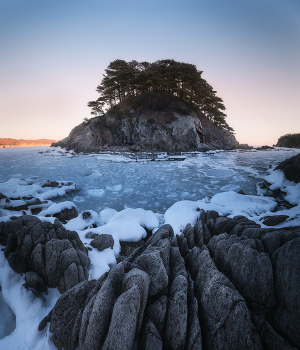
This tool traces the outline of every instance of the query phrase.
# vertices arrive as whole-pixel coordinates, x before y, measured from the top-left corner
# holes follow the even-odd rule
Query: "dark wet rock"
[[[276,170],[281,170],[284,174],[286,178],[287,179],[296,183],[300,183],[300,154],[297,155],[292,157],[280,163],[275,169]]]
[[[17,273],[24,273],[26,270],[26,262],[24,258],[15,252],[11,252],[7,257],[8,262],[11,268]]]
[[[6,246],[7,244],[8,237],[10,233],[16,233],[19,229],[23,227],[23,221],[22,217],[11,217],[11,219],[7,221],[3,222],[0,222],[0,244]]]
[[[265,150],[274,149],[274,147],[266,145],[263,146],[255,148],[257,149],[255,150]]]
[[[188,301],[188,311],[187,330],[186,345],[185,350],[202,350],[202,336],[199,318],[198,302],[194,294],[194,286],[193,281],[189,278]]]
[[[146,254],[146,252],[139,256],[135,261],[138,267],[147,273],[150,277],[149,296],[155,295],[168,286],[168,275],[159,251],[154,251]]]
[[[204,236],[203,223],[201,219],[199,219],[196,223],[194,227],[194,230],[195,242],[198,247],[200,247],[205,243],[203,242]]]
[[[208,244],[209,240],[210,240],[212,235],[210,230],[209,229],[206,224],[203,224],[203,242],[206,246]]]
[[[58,187],[59,185],[59,183],[55,181],[51,181],[49,180],[41,187]]]
[[[254,227],[248,227],[250,226],[246,227],[242,230],[242,235],[248,237],[248,238],[259,239],[265,234],[274,230],[275,229],[270,228],[266,228]]]
[[[67,231],[57,219],[54,224],[40,221],[38,218],[31,216],[22,216],[17,219],[13,219],[6,222],[2,227],[2,234],[9,232],[4,253],[12,269],[17,273],[32,272],[36,273],[48,287],[53,288],[58,287],[59,291],[62,293],[82,281],[88,279],[88,270],[89,260],[87,255],[87,251],[76,232]],[[29,287],[34,288],[31,284],[35,283],[31,278],[32,282],[27,283]],[[39,289],[40,284],[36,282]]]
[[[214,235],[217,235],[221,233],[224,226],[230,221],[232,220],[226,217],[219,217],[215,220],[214,231]]]
[[[296,350],[296,348],[292,346],[289,342],[277,333],[270,324],[269,322],[264,319],[261,315],[257,315],[253,313],[251,316],[252,316],[252,320],[259,332],[261,339],[262,344],[266,350]]]
[[[184,236],[184,238],[181,242],[179,247],[180,253],[184,258],[188,253],[189,251],[187,243],[187,240]]]
[[[184,228],[183,234],[186,238],[187,240],[187,244],[189,249],[192,249],[195,245],[194,227],[190,224],[188,224],[185,229]]]
[[[93,241],[90,242],[91,246],[99,250],[99,251],[103,251],[105,249],[109,248],[113,248],[114,242],[113,237],[109,234],[102,234],[96,236]]]
[[[217,243],[216,250],[215,259],[218,263],[218,268],[229,277],[235,287],[245,299],[246,301],[269,308],[273,307],[275,304],[275,296],[272,265],[268,255],[264,253],[260,253],[256,250],[249,246],[247,241],[238,241],[232,244],[230,238],[226,240],[229,243],[225,249],[224,245],[225,241],[220,241]],[[226,253],[226,248],[228,249]]]
[[[268,216],[264,217],[262,223],[267,226],[274,226],[279,224],[283,222],[290,217],[287,215],[275,215],[273,216]]]
[[[55,346],[59,349],[63,348],[68,349],[75,349],[78,342],[78,336],[80,327],[77,323],[77,319],[82,317],[83,308],[86,302],[88,295],[98,282],[94,281],[85,281],[75,286],[60,297],[56,303],[50,315],[48,315],[46,320],[42,320],[39,326],[39,330],[46,326],[46,321],[51,320],[50,326],[51,338]]]
[[[67,221],[72,219],[78,217],[78,213],[75,207],[70,208],[72,209],[66,208],[61,211],[61,212],[53,214],[52,216],[57,218],[58,219],[63,223],[65,224]]]
[[[254,148],[253,147],[248,145],[249,144],[240,144],[239,142],[238,149],[246,150],[250,150]]]
[[[40,323],[40,330],[50,321],[50,333],[57,348],[90,350],[95,349],[175,349],[179,350],[248,349],[288,349],[299,348],[299,285],[300,228],[296,227],[277,230],[273,228],[262,229],[252,221],[242,216],[231,219],[210,213],[207,221],[207,213],[200,211],[200,218],[194,226],[188,225],[180,236],[175,237],[171,225],[164,225],[145,242],[140,241],[135,250],[131,249],[128,255],[123,257],[122,262],[115,266],[98,280],[82,282],[66,291],[56,304],[51,314]],[[35,256],[43,272],[43,240],[35,236],[33,242],[38,242]],[[66,266],[74,253],[71,247],[66,250]],[[60,227],[56,226],[54,231],[58,239],[64,237]],[[8,239],[10,246],[14,248],[14,240]],[[26,246],[30,249],[32,243],[29,239]],[[49,234],[44,227],[45,237]],[[26,236],[26,229],[20,236]]]
[[[30,272],[26,272],[25,277],[26,285],[31,288],[35,289],[36,291],[41,293],[43,292],[47,292],[48,289],[45,283],[41,277],[36,273],[32,271],[28,271]]]
[[[154,324],[156,329],[159,333],[161,338],[163,334],[164,327],[167,308],[168,299],[166,295],[162,295],[158,300],[156,300],[148,306],[145,317],[147,321],[152,323]]]
[[[259,229],[261,228],[259,224],[254,224],[247,222],[241,222],[237,224],[230,233],[230,235],[235,235],[239,237],[243,235],[244,235],[244,231],[246,231],[248,229]]]
[[[238,221],[232,219],[228,221],[222,228],[220,232],[221,233],[225,233],[225,232],[229,234],[238,223]]]
[[[152,321],[148,321],[145,327],[142,332],[140,339],[140,344],[139,349],[144,350],[163,350],[163,342],[159,333],[157,329]]]
[[[187,297],[188,283],[186,278],[182,275],[177,275],[173,282],[171,286],[166,318],[164,337],[166,348],[173,349],[184,349],[185,345],[186,336],[187,328],[187,318],[188,314],[187,305]]]
[[[25,201],[21,200],[9,200],[3,208],[12,211],[20,211],[24,210],[24,211],[28,210],[28,205]]]
[[[300,300],[299,296],[300,284],[300,238],[296,238],[286,243],[273,254],[273,258],[275,287],[278,303],[274,316],[273,323],[274,329],[280,333],[285,338],[295,347],[300,348]]]
[[[206,221],[206,226],[211,234],[212,235],[214,235],[215,230],[214,232],[215,221],[214,219],[210,219]]]
[[[91,216],[91,213],[88,211],[86,211],[82,213],[82,217],[85,221],[86,220]]]
[[[257,331],[251,320],[250,312],[243,298],[236,290],[233,285],[225,275],[218,271],[209,254],[208,250],[203,250],[200,254],[200,263],[198,273],[195,282],[195,294],[199,302],[201,319],[200,320],[202,331],[204,349],[262,349],[260,339]]]
[[[210,220],[210,219],[214,220],[218,218],[219,217],[219,213],[215,211],[211,210],[208,210],[206,213],[206,222]]]
[[[125,258],[130,256],[136,249],[143,246],[144,244],[145,243],[143,239],[140,240],[136,242],[132,242],[120,241],[121,250],[118,259],[117,257],[117,261],[118,263],[125,259]]]
[[[147,299],[149,284],[149,276],[143,271],[137,269],[133,269],[124,277],[124,283],[123,292],[117,300],[114,307],[108,332],[102,349],[114,349],[116,350],[131,349],[136,336],[139,332]]]

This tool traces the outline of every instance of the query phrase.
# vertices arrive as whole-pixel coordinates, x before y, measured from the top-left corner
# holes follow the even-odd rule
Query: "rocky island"
[[[108,67],[101,83],[97,89],[101,96],[95,101],[88,102],[95,117],[85,121],[73,129],[69,136],[53,145],[80,152],[95,152],[122,147],[135,151],[143,150],[166,151],[180,151],[222,149],[228,150],[236,148],[238,144],[233,134],[233,130],[225,120],[224,107],[222,99],[216,96],[216,92],[212,88],[201,76],[201,74],[194,65],[177,62],[173,60],[164,60],[151,63],[145,62],[139,63],[135,61],[127,62],[120,60],[114,60]],[[104,114],[103,105],[109,105],[107,110]]]
[[[279,138],[277,143],[276,146],[279,147],[296,148],[300,148],[300,133],[297,133],[293,134],[288,134],[284,135]]]

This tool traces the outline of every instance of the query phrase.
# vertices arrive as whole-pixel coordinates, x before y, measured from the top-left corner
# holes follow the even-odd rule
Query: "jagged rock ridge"
[[[300,227],[295,227],[283,229],[263,228],[243,216],[231,218],[223,217],[214,211],[202,212],[195,226],[187,225],[182,235],[174,237],[171,225],[163,225],[149,240],[98,280],[83,281],[62,295],[51,312],[39,325],[41,331],[50,321],[50,330],[53,342],[58,349],[132,349],[133,347],[141,349],[232,349],[300,349],[300,299],[298,293],[300,286]]]
[[[88,272],[89,260],[87,251],[77,233],[78,232],[66,230],[57,218],[53,225],[49,222],[43,222],[36,217],[24,215],[20,217],[12,217],[9,221],[0,223],[0,244],[6,246],[4,252],[10,266],[16,273],[26,273],[25,277],[28,287],[34,288],[39,292],[47,291],[47,287],[53,288],[58,287],[59,292],[63,293],[80,282],[88,279]]]
[[[89,121],[76,126],[66,138],[52,145],[59,146],[69,150],[72,149],[78,152],[96,152],[118,146],[124,146],[136,150],[175,151],[203,150],[218,149],[233,149],[237,147],[238,143],[232,133],[226,130],[216,126],[201,113],[190,112],[184,115],[174,112],[170,112],[155,111],[148,109],[131,109],[127,108],[116,114],[107,113],[103,116],[90,119]]]

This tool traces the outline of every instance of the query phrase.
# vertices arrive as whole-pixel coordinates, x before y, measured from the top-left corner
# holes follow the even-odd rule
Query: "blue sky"
[[[60,139],[68,135],[71,129],[90,114],[86,102],[97,98],[96,87],[100,82],[105,69],[110,62],[116,59],[147,61],[170,58],[194,64],[203,72],[203,76],[215,89],[227,108],[227,122],[236,130],[236,137],[239,142],[257,145],[276,143],[278,137],[286,133],[300,132],[300,116],[298,102],[300,95],[300,2],[296,0],[181,0],[126,0],[107,1],[97,0],[0,0],[0,137],[23,138],[45,138]]]

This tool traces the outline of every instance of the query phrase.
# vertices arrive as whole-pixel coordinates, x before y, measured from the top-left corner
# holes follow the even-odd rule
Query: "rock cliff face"
[[[140,110],[127,110],[113,115],[106,115],[90,119],[89,121],[76,126],[66,138],[52,146],[59,146],[69,150],[72,149],[78,152],[95,152],[115,147],[115,146],[126,147],[136,150],[173,151],[206,150],[213,149],[233,149],[237,147],[238,143],[233,134],[226,130],[217,127],[203,115],[198,115],[192,112],[187,115],[182,115],[175,112],[163,112],[146,109]]]

